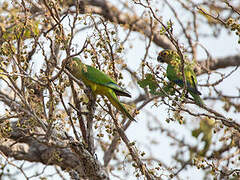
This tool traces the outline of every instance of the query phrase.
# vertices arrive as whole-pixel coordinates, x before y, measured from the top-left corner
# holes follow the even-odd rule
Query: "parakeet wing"
[[[191,68],[189,64],[187,64],[184,69],[185,76],[187,84],[187,88],[189,92],[195,93],[200,95],[201,93],[197,90],[196,86],[197,82],[195,73],[194,72]],[[179,67],[173,67],[173,66],[169,64],[167,68],[167,75],[168,79],[172,81],[182,87],[184,86],[183,78],[182,77],[181,68]]]
[[[94,82],[94,83],[109,87],[110,88],[114,90],[114,91],[117,95],[131,97],[131,95],[124,89],[118,85],[117,84],[114,80],[107,75],[101,71],[91,66],[87,65],[85,66],[86,68],[84,69],[83,67],[82,71],[82,75],[87,79],[90,81]]]

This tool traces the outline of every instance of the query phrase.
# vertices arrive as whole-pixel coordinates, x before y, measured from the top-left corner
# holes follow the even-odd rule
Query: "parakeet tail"
[[[112,92],[107,95],[107,96],[109,100],[116,108],[117,109],[119,110],[126,116],[131,120],[134,121],[136,121],[130,114],[127,110],[121,103],[118,99],[115,93],[113,92]]]
[[[192,97],[193,97],[196,104],[200,106],[203,106],[204,104],[204,103],[200,96],[196,94],[191,93]]]

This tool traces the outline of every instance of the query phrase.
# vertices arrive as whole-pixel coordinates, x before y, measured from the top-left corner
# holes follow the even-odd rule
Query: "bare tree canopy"
[[[114,179],[186,179],[196,177],[200,179],[237,179],[240,175],[240,163],[239,159],[240,147],[240,88],[239,73],[240,57],[239,53],[240,35],[240,0],[221,0],[211,1],[177,0],[173,1],[163,0],[112,0],[2,0],[0,4],[0,72],[0,160],[1,164],[0,179],[87,179],[91,180]],[[105,74],[113,80],[108,88],[118,84],[129,98],[128,90],[132,94],[131,98],[121,99],[124,114],[138,122],[131,121],[113,106],[104,93],[95,97],[93,87],[103,87],[96,81],[88,83],[67,69],[67,63],[75,56],[85,63],[103,72],[97,75]],[[157,61],[158,53],[164,49],[176,50],[179,64],[180,79],[172,81],[167,70],[167,66]],[[189,62],[194,79],[191,75],[193,86],[205,104],[198,104],[189,89],[188,72],[184,70]],[[199,82],[195,81],[195,73]],[[181,79],[182,86],[178,85]]]

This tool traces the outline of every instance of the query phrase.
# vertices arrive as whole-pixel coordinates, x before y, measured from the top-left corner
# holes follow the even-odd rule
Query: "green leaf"
[[[155,78],[152,74],[146,74],[146,75],[145,79],[141,80],[138,81],[139,86],[143,88],[146,88],[148,86],[150,90],[150,93],[154,95],[157,95],[156,89],[158,88],[158,83]]]
[[[214,120],[207,118],[200,120],[200,127],[192,131],[192,135],[197,138],[200,134],[203,134],[202,141],[206,142],[205,143],[204,147],[199,153],[199,155],[204,156],[208,150],[211,144],[212,140],[212,129],[214,126],[214,122],[215,124]]]
[[[149,87],[150,91],[149,92],[153,95],[157,95],[162,97],[166,97],[168,95],[174,95],[175,91],[174,87],[173,89],[174,83],[170,82],[165,85],[161,88],[160,87],[158,82],[154,76],[155,75],[150,74],[146,74],[146,75],[145,79],[141,80],[138,81],[139,86],[143,88]],[[158,89],[160,90],[157,90]]]

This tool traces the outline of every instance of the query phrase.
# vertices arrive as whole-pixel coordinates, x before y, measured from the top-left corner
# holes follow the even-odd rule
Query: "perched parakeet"
[[[164,62],[168,64],[167,69],[167,77],[168,79],[181,87],[184,87],[184,83],[181,68],[181,60],[179,55],[176,51],[167,49],[162,51],[158,54],[157,60],[160,62]],[[187,91],[191,94],[194,99],[195,103],[200,106],[204,105],[203,101],[200,96],[201,94],[197,89],[197,82],[196,75],[193,69],[193,64],[192,64],[188,61],[184,59],[185,64],[184,65],[184,72],[186,81]]]
[[[117,96],[122,96],[131,97],[131,95],[126,90],[119,86],[117,84],[114,80],[104,73],[96,68],[82,63],[80,59],[76,57],[70,59],[66,65],[65,67],[69,70],[73,76],[82,81],[86,86],[90,87],[94,95],[105,95],[114,106],[131,120],[136,121],[129,113],[123,105],[122,105]]]

